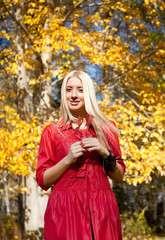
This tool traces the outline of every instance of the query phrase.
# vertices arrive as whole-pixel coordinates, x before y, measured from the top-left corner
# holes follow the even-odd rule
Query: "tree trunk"
[[[41,192],[38,187],[34,178],[33,173],[27,178],[26,185],[28,187],[28,191],[25,197],[22,193],[18,193],[18,207],[19,211],[18,215],[19,219],[19,223],[23,232],[28,230],[32,231],[35,230],[37,231],[44,226],[43,221],[44,210],[46,206],[47,200],[47,196],[43,197],[41,196]],[[28,84],[27,79],[26,68],[24,62],[24,42],[23,35],[21,27],[17,24],[16,31],[16,39],[15,43],[17,51],[18,57],[17,63],[18,67],[17,76],[17,89],[18,94],[17,95],[18,111],[21,118],[26,121],[29,121],[29,109],[28,88]],[[18,22],[22,22],[23,18],[24,0],[15,5],[16,12],[15,13],[15,17]],[[25,186],[25,184],[22,180],[22,177],[20,177],[20,185]],[[26,211],[26,217],[25,215],[25,208],[27,208]],[[25,217],[27,222],[25,224]],[[46,100],[44,95],[45,102]],[[49,108],[49,101],[48,106]]]
[[[128,197],[129,201],[132,213],[132,214],[135,213],[136,209],[135,207],[135,203],[133,191],[132,185],[128,184],[127,183],[127,187]]]
[[[39,111],[40,97],[40,84],[35,84],[33,87],[33,96],[32,100],[33,104],[32,102],[33,106],[33,116],[39,115]]]
[[[5,199],[4,202],[6,213],[9,217],[10,214],[10,204],[9,197],[9,193],[7,185],[7,175],[9,175],[5,172],[2,172],[2,176],[4,188],[4,198],[2,199]],[[3,210],[4,212],[4,209]]]
[[[37,232],[44,227],[44,214],[46,207],[48,198],[48,194],[45,194],[37,185],[36,180],[33,174],[32,173],[26,181],[26,184],[28,188],[28,192],[26,194],[26,207],[27,205],[26,214],[27,218],[26,225],[25,224],[26,231],[32,231],[30,230],[37,231]],[[51,61],[51,55],[52,55],[50,46],[46,47],[46,51],[41,52],[41,58],[38,60],[41,61],[41,73],[44,75],[44,79],[41,79],[40,86],[36,85],[33,90],[34,90],[33,95],[33,101],[34,107],[33,105],[34,112],[40,114],[43,122],[51,116],[51,109],[52,89],[51,80],[47,79],[49,72]],[[46,21],[44,28],[46,31],[48,27],[48,26]],[[37,106],[39,99],[40,101],[39,106]]]
[[[29,114],[28,93],[28,88],[26,72],[26,68],[24,62],[24,44],[23,33],[21,28],[17,23],[16,26],[16,31],[15,44],[18,58],[17,59],[17,96],[18,112],[22,120],[28,121],[29,119]],[[18,218],[19,224],[21,227],[22,232],[24,232],[24,220],[25,222],[24,214],[24,210],[23,197],[22,193],[18,193]],[[24,1],[22,1],[14,5],[16,10],[15,13],[15,17],[18,22],[22,22],[23,19]],[[19,179],[19,183],[21,186],[22,182],[22,178],[20,175]]]
[[[41,80],[41,94],[40,105],[40,109],[42,116],[43,121],[44,121],[50,117],[52,112],[52,108],[51,110],[52,104],[51,105],[52,99],[52,91],[51,76],[48,76],[50,67],[51,65],[51,60],[52,56],[51,47],[52,46],[48,45],[46,46],[46,50],[41,52],[42,70],[45,77],[45,78]],[[48,23],[46,20],[44,27],[45,30],[49,29],[48,28]],[[49,35],[45,38],[49,39]]]
[[[35,177],[32,173],[26,180],[26,185],[28,186],[28,190],[26,193],[26,218],[25,227],[26,231],[37,231],[38,233],[39,229],[45,228],[44,227],[44,215],[47,203],[48,198],[48,194],[46,194],[40,189],[36,183]]]
[[[17,94],[18,112],[19,114],[22,119],[28,121],[29,119],[29,113],[28,94],[28,86],[27,81],[26,68],[24,62],[24,44],[23,33],[21,28],[17,23],[16,28],[16,35],[15,44],[18,56],[17,63]],[[18,22],[21,22],[23,19],[23,15],[24,1],[22,1],[18,4],[15,4],[15,9],[16,9],[15,13],[15,17]]]

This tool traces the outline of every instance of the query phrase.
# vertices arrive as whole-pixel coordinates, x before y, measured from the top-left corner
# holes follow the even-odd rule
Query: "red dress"
[[[72,165],[55,184],[49,198],[47,208],[45,214],[44,239],[47,240],[110,240],[121,240],[122,238],[120,218],[116,199],[110,185],[107,177],[100,162],[100,158],[98,153],[94,151],[91,152],[87,151],[84,155],[78,158],[77,162]],[[43,182],[43,174],[46,169],[51,167],[65,157],[69,152],[70,146],[77,141],[80,141],[79,137],[69,125],[61,128],[61,134],[55,125],[51,124],[44,129],[42,133],[39,151],[37,171],[36,173],[37,181],[41,188],[46,189]],[[110,148],[113,154],[114,154],[121,158],[121,153],[117,134],[114,133],[114,138],[112,139],[108,137]],[[91,126],[88,130],[84,129],[80,129],[82,137],[91,134],[94,138],[96,135],[94,130]],[[125,172],[125,166],[123,161],[118,161],[121,165]]]

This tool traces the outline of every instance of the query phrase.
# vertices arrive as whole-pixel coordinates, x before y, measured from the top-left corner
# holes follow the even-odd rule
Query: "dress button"
[[[100,185],[100,183],[97,184]]]

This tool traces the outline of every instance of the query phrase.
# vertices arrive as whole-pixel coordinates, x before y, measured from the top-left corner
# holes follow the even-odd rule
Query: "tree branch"
[[[123,89],[120,91],[124,93],[124,95],[125,95],[131,100],[136,107],[138,107],[138,109],[140,109],[140,105],[134,100],[136,99],[134,99],[130,96],[128,95],[130,94],[125,93]],[[147,118],[149,118],[150,117],[146,111],[144,110],[142,110],[142,111]]]
[[[63,25],[65,25],[66,22],[71,14],[78,8],[92,7],[96,6],[100,6],[107,5],[113,2],[111,1],[112,2],[100,3],[93,3],[86,5],[81,5],[84,1],[85,0],[81,0],[81,1],[74,5],[74,6],[67,14],[63,21]],[[115,0],[114,2],[116,2]]]
[[[38,59],[41,64],[42,65],[43,65],[41,57],[39,53],[37,52],[36,51],[33,47],[33,40],[30,36],[28,31],[25,26],[20,23],[10,11],[5,4],[3,0],[1,0],[2,3],[5,9],[15,22],[23,31],[25,33],[29,40],[31,45],[32,45],[32,47],[37,56]]]
[[[23,31],[29,38],[31,42],[33,42],[29,35],[29,34],[26,28],[24,28],[26,27],[22,25],[15,17],[10,11],[5,4],[3,0],[1,0],[3,5],[5,9],[8,13],[13,19],[16,23]]]
[[[145,56],[141,59],[135,64],[130,68],[129,68],[122,72],[118,74],[117,74],[113,77],[109,79],[109,81],[113,81],[117,79],[117,78],[122,76],[130,71],[131,71],[137,67],[138,65],[144,61],[149,57],[155,53],[158,49],[155,49],[155,50]],[[107,88],[108,83],[106,83],[104,88]]]
[[[59,82],[63,80],[63,78],[59,78],[61,79],[56,80],[53,82],[52,82],[51,86],[52,84],[52,88],[57,82]]]
[[[113,3],[117,1],[110,1],[111,2],[101,3],[93,3],[86,5],[80,6],[80,8],[89,7],[99,6],[108,5],[112,3],[113,2]]]
[[[74,5],[72,9],[70,10],[69,11],[63,21],[63,24],[64,26],[69,17],[76,9],[80,7],[80,6],[84,1],[85,0],[81,0],[81,1]]]

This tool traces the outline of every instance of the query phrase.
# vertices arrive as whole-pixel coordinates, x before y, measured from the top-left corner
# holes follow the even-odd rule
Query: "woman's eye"
[[[83,92],[83,89],[79,89],[79,92]]]
[[[71,91],[71,88],[67,88],[66,91],[69,92]]]

